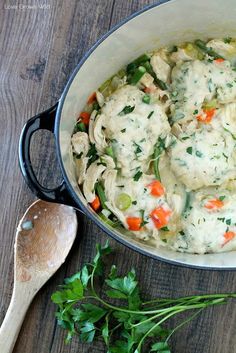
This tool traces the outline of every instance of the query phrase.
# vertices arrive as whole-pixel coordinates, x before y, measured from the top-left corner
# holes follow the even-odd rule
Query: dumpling
[[[199,188],[214,185],[219,185],[228,180],[236,177],[236,166],[234,156],[235,142],[232,137],[231,134],[225,131],[209,130],[204,128],[198,130],[190,135],[183,133],[179,135],[175,143],[169,148],[170,164],[172,170],[182,183],[186,185],[187,189],[191,190],[195,190]]]
[[[209,62],[197,60],[177,64],[172,71],[172,84],[171,86],[173,103],[172,108],[172,119],[174,122],[180,120],[183,122],[187,122],[193,119],[194,115],[201,113],[203,103],[211,101],[215,96],[219,104],[224,104],[234,102],[236,101],[236,73],[233,69],[228,61],[219,62]]]
[[[190,205],[183,218],[182,225],[182,231],[180,231],[178,235],[172,238],[169,243],[173,249],[180,251],[199,254],[220,252],[234,250],[236,249],[236,221],[236,194],[231,194],[226,190],[218,190],[214,188],[209,188],[192,194],[192,198]]]
[[[127,85],[117,90],[108,100],[102,108],[102,115],[108,118],[104,118],[104,128],[103,133],[113,148],[116,159],[117,168],[119,168],[121,175],[128,177],[133,177],[136,173],[138,168],[143,172],[146,172],[148,165],[148,161],[153,153],[153,147],[160,136],[164,137],[170,132],[170,126],[166,115],[162,106],[154,101],[147,104],[142,100],[145,94],[136,87]]]

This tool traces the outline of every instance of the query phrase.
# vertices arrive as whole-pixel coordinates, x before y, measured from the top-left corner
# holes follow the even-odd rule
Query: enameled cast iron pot
[[[20,140],[19,156],[22,173],[31,190],[40,198],[48,201],[62,203],[73,206],[81,210],[109,235],[135,250],[154,258],[175,264],[179,264],[187,266],[211,269],[236,269],[236,251],[228,253],[199,255],[184,254],[165,249],[156,249],[140,243],[132,236],[127,235],[125,230],[120,232],[107,226],[98,218],[96,214],[87,204],[76,182],[74,171],[71,167],[69,151],[70,138],[77,115],[82,110],[88,96],[107,79],[115,73],[122,67],[144,52],[164,46],[198,38],[204,39],[231,36],[236,38],[236,11],[235,0],[167,0],[136,13],[115,27],[98,41],[83,58],[76,68],[66,86],[61,98],[57,104],[48,110],[30,119],[23,129]],[[40,129],[50,130],[55,136],[58,160],[64,179],[60,186],[52,190],[42,187],[37,180],[33,171],[30,160],[30,140],[33,134]]]

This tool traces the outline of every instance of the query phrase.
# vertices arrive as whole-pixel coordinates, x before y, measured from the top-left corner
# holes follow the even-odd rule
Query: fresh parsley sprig
[[[174,332],[189,321],[205,308],[211,306],[225,304],[229,298],[236,298],[236,294],[218,294],[199,296],[192,296],[175,299],[157,299],[146,302],[142,302],[137,279],[133,269],[125,277],[119,277],[115,264],[111,267],[110,272],[105,280],[107,290],[102,296],[97,291],[96,286],[99,281],[104,280],[105,274],[103,258],[111,252],[108,242],[103,246],[97,245],[97,252],[95,257],[92,262],[83,266],[82,270],[69,278],[65,279],[64,284],[52,296],[52,300],[58,307],[56,314],[58,324],[64,328],[67,332],[66,342],[70,341],[74,335],[78,335],[83,342],[93,342],[94,338],[102,336],[107,348],[107,353],[140,353],[145,352],[170,353],[169,340]],[[194,313],[172,330],[168,330],[161,325],[166,321],[177,314],[194,309]],[[116,304],[111,303],[115,300]]]

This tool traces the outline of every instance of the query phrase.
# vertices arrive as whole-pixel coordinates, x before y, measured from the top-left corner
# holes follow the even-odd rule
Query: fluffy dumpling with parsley
[[[228,251],[236,249],[236,193],[230,193],[226,190],[221,190],[214,188],[209,188],[198,192],[192,193],[189,206],[183,216],[182,225],[182,229],[177,236],[170,239],[170,245],[176,250],[183,252],[195,253],[199,254],[221,252]]]
[[[170,131],[170,127],[167,116],[159,101],[154,101],[137,87],[129,85],[126,85],[113,93],[105,103],[101,110],[101,114],[104,116],[103,123],[103,133],[107,142],[107,146],[104,150],[104,153],[113,151],[116,161],[116,165],[122,175],[128,177],[133,177],[138,173],[146,172],[149,167],[149,160],[151,159],[155,145],[159,137],[165,137]],[[149,100],[147,101],[147,96]]]
[[[182,124],[190,121],[197,116],[208,115],[207,113],[212,110],[207,107],[207,104],[214,99],[220,104],[236,102],[236,73],[229,61],[218,59],[213,61],[204,61],[196,60],[184,62],[179,62],[172,71],[172,82],[171,87],[172,93],[172,98],[174,103],[171,108],[172,110],[172,122],[181,121]]]
[[[190,190],[195,190],[204,187],[213,185],[219,185],[227,181],[236,177],[236,165],[235,142],[231,134],[226,131],[220,131],[211,129],[201,128],[189,135],[185,133],[180,133],[176,141],[169,149],[170,163],[171,168],[179,180]]]
[[[162,228],[166,227],[172,216],[173,210],[167,200],[166,189],[160,181],[156,180],[153,175],[142,175],[137,181],[132,178],[117,177],[117,173],[107,170],[103,176],[105,183],[104,183],[107,202],[106,203],[107,208],[113,212],[120,220],[125,228],[135,233],[136,236],[141,239],[145,239],[151,236],[157,236],[159,232]]]

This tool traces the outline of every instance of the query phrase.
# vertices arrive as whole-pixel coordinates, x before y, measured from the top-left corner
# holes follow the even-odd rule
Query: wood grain
[[[0,180],[1,219],[0,230],[0,322],[5,315],[11,296],[13,276],[13,251],[14,235],[17,223],[27,207],[35,199],[24,183],[18,167],[17,154],[19,134],[25,121],[32,116],[52,105],[58,100],[71,73],[85,52],[99,37],[120,20],[146,5],[154,3],[148,0],[54,0],[42,1],[49,9],[8,9],[12,1],[5,0],[1,1],[0,21],[0,117],[1,121],[0,138],[1,161]],[[70,345],[64,345],[64,332],[56,326],[54,315],[55,306],[50,302],[50,295],[65,277],[73,273],[94,255],[94,246],[96,242],[104,242],[107,236],[85,217],[79,215],[79,230],[77,239],[66,263],[40,292],[34,301],[27,315],[15,348],[14,353],[46,353],[105,352],[101,341],[93,345],[81,344],[75,339]],[[112,247],[116,249],[113,260],[124,272],[131,267],[136,267],[138,276],[142,277],[143,292],[147,297],[188,295],[193,293],[236,292],[236,272],[227,272],[194,270],[173,266],[150,259],[111,241]],[[229,305],[207,310],[173,336],[172,345],[174,353],[236,353],[235,323],[236,319],[236,305]],[[55,185],[60,178],[60,173],[56,168],[57,164],[51,136],[40,133],[35,137],[32,149],[34,164],[43,183],[50,184],[53,176]],[[21,4],[36,5],[38,1],[22,1],[18,0],[13,3],[17,6]],[[172,324],[177,323],[174,318]]]

